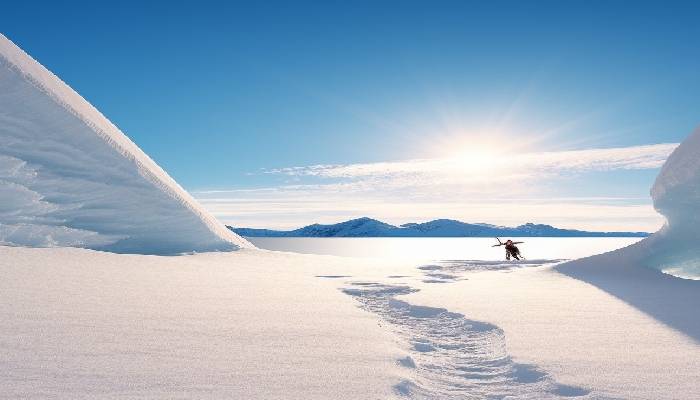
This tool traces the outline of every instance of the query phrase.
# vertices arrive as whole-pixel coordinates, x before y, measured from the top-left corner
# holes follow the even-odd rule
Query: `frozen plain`
[[[520,399],[691,399],[698,392],[700,348],[695,338],[597,287],[557,271],[554,260],[531,260],[520,264],[488,261],[445,261],[423,264],[272,252],[253,249],[177,256],[125,255],[82,249],[0,247],[0,294],[1,398],[161,398],[370,399],[402,398],[477,399],[487,398]],[[694,303],[674,314],[694,323]],[[630,278],[619,284],[647,291],[652,287]],[[649,298],[664,306],[664,284]]]

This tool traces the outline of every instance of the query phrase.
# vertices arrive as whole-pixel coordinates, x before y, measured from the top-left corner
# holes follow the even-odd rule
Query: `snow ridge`
[[[50,246],[77,246],[115,251],[159,254],[214,250],[231,250],[252,245],[229,230],[197,204],[195,200],[161,168],[101,113],[57,77],[0,34],[0,105],[0,139],[4,145],[0,152],[0,190],[14,193],[14,198],[31,198],[31,203],[44,205],[43,211],[18,218],[17,214],[8,219],[8,212],[0,214],[0,241],[6,244]],[[77,156],[83,164],[71,159]],[[113,219],[123,219],[120,224]]]

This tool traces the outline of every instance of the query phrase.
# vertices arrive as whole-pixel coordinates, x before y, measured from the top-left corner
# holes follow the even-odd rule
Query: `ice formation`
[[[587,270],[606,268],[613,265],[626,268],[641,265],[679,277],[700,280],[700,252],[697,247],[700,242],[700,215],[697,210],[697,205],[700,200],[700,127],[675,149],[664,164],[651,189],[651,195],[655,209],[666,218],[666,222],[660,230],[647,238],[630,246],[608,253],[577,260],[564,265],[559,269],[580,278],[583,270],[576,270],[575,266],[585,266]],[[633,269],[631,273],[642,273]]]
[[[660,231],[640,244],[646,248],[647,257],[646,264],[680,276],[700,278],[700,253],[697,248],[700,238],[700,215],[697,208],[700,200],[700,128],[698,128],[671,154],[663,166],[651,190],[651,194],[655,209],[666,217],[666,224]]]
[[[0,33],[0,198],[0,244],[27,246],[72,246],[126,253],[167,254],[196,251],[230,250],[252,246],[244,239],[230,231],[206,211],[164,171],[113,124],[76,92]]]

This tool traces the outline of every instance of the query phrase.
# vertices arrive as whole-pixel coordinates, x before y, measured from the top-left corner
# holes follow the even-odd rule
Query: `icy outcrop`
[[[669,157],[663,166],[651,190],[651,194],[655,208],[667,218],[668,226],[674,228],[687,225],[692,226],[700,219],[700,215],[697,211],[697,205],[700,200],[700,127],[688,137]],[[690,229],[694,232],[700,231],[700,229]]]
[[[698,128],[671,154],[663,166],[651,190],[651,194],[655,209],[666,217],[666,224],[661,230],[642,244],[649,247],[647,264],[668,272],[682,276],[700,278],[700,252],[697,247],[700,242],[700,212],[698,208],[700,201],[700,128]]]
[[[232,250],[242,247],[253,247],[248,242],[229,230],[206,211],[164,171],[114,125],[77,93],[6,38],[0,34],[0,199],[0,244],[27,246],[72,246],[120,252],[152,254],[169,254],[194,251]]]
[[[627,278],[647,273],[636,268],[641,265],[683,278],[700,279],[700,213],[697,208],[700,203],[700,127],[677,147],[664,164],[651,190],[654,208],[666,218],[666,223],[660,230],[644,240],[627,247],[608,253],[574,261],[563,265],[560,269],[573,276],[586,280],[590,278],[587,274],[596,271],[607,274],[625,271]],[[648,274],[650,280],[655,281],[654,274]]]

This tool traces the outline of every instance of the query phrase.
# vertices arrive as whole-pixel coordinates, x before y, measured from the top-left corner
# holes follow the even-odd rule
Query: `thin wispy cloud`
[[[285,182],[275,186],[262,188],[200,191],[193,193],[207,208],[224,221],[239,226],[279,228],[293,228],[314,222],[329,223],[352,217],[369,216],[395,223],[443,218],[453,218],[467,221],[514,225],[530,221],[557,224],[567,227],[604,230],[618,229],[641,230],[654,230],[664,221],[653,209],[647,197],[611,197],[602,192],[592,196],[553,196],[552,190],[543,190],[565,180],[573,180],[590,172],[646,170],[659,168],[678,144],[668,143],[642,146],[515,154],[492,152],[481,149],[443,158],[335,165],[317,165],[269,169],[261,173],[284,178]]]
[[[404,161],[335,165],[317,165],[298,167],[291,167],[266,170],[265,173],[295,176],[316,176],[330,178],[349,178],[378,177],[419,174],[447,174],[459,176],[467,176],[477,174],[489,169],[498,170],[500,175],[511,173],[518,171],[520,176],[524,168],[532,172],[548,171],[558,173],[573,171],[602,171],[618,169],[650,169],[660,167],[668,156],[679,144],[676,143],[614,148],[517,154],[483,155],[476,152],[454,157],[433,159],[417,159]]]

